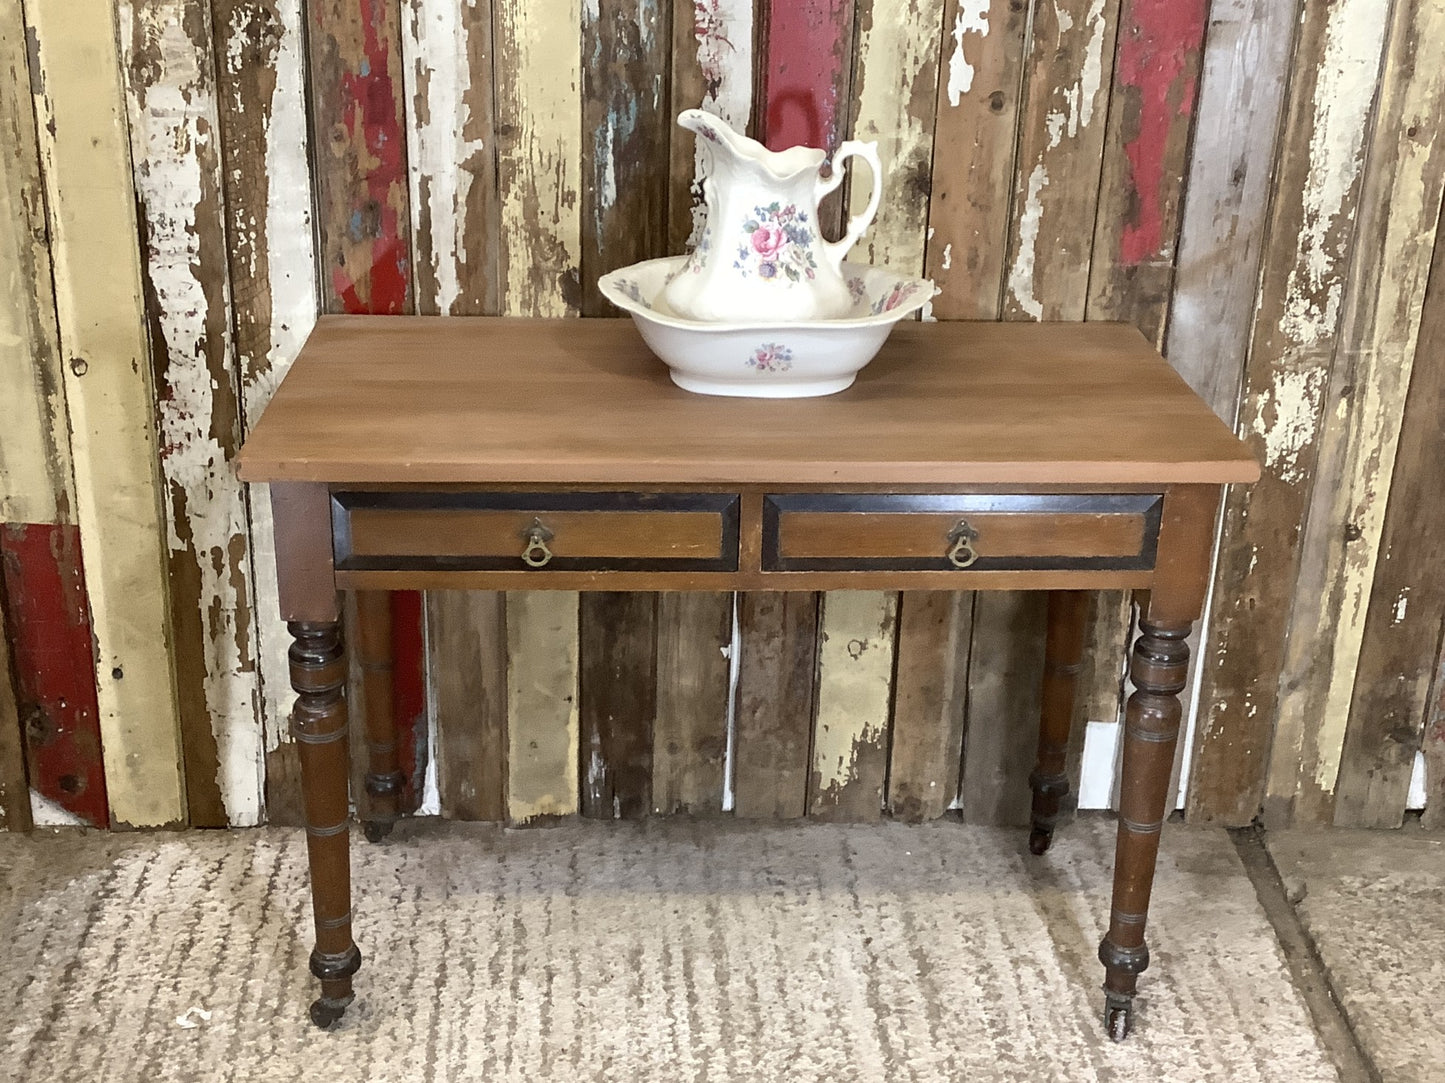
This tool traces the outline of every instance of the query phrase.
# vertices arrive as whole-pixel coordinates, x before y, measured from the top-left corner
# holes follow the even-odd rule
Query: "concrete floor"
[[[386,846],[354,845],[358,940],[365,956],[356,1001],[339,1030],[322,1034],[307,1023],[309,927],[303,838],[279,829],[157,835],[68,834],[0,837],[0,1080],[294,1080],[304,1073],[335,1080],[917,1081],[954,1080],[1350,1080],[1315,1024],[1228,834],[1169,825],[1156,884],[1151,968],[1142,979],[1138,1031],[1119,1047],[1102,1037],[1096,946],[1107,910],[1113,828],[1104,818],[1082,817],[1041,861],[1023,852],[1024,833],[957,825],[769,826],[671,821],[632,825],[575,823],[520,832],[425,821],[402,825]],[[1338,980],[1360,985],[1341,997],[1386,1079],[1432,1079],[1427,1012],[1442,1001],[1441,952],[1422,960],[1418,948],[1441,938],[1440,871],[1422,848],[1402,894],[1390,894],[1389,834],[1361,844],[1377,863],[1332,875],[1327,845],[1290,844],[1287,875],[1308,886],[1303,912]],[[1388,950],[1389,980],[1371,967]],[[1417,1001],[1399,1006],[1407,981]]]

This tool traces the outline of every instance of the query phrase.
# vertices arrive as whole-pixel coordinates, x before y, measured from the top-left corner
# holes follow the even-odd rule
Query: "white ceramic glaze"
[[[801,320],[842,318],[853,305],[842,271],[843,258],[872,222],[879,205],[881,169],[875,143],[848,141],[839,146],[828,178],[819,173],[826,158],[823,150],[799,146],[774,153],[703,110],[690,109],[679,114],[678,124],[695,132],[703,149],[703,194],[707,212],[703,232],[683,271],[666,286],[665,301],[673,313],[700,321],[728,321],[743,313],[762,320]],[[872,190],[866,210],[852,219],[842,240],[829,243],[817,229],[818,201],[842,183],[845,159],[856,156],[870,163]]]
[[[849,296],[849,309],[837,319],[794,321],[759,320],[699,321],[679,316],[668,308],[664,286],[684,268],[688,257],[668,257],[624,267],[600,277],[599,288],[608,300],[631,314],[646,344],[669,368],[673,381],[687,390],[712,395],[779,398],[819,396],[841,391],[852,384],[858,372],[875,356],[897,321],[918,311],[937,291],[931,281],[900,275],[885,268],[843,263],[840,270]]]

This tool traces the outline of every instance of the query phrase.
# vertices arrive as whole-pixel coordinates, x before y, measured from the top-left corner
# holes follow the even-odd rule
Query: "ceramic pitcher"
[[[830,319],[846,315],[854,305],[840,267],[846,254],[871,224],[879,206],[881,167],[874,142],[846,141],[838,148],[829,177],[820,175],[826,152],[800,145],[777,153],[736,132],[717,117],[694,108],[679,114],[678,123],[702,139],[706,219],[701,237],[684,268],[664,288],[662,301],[676,315],[702,321],[798,321]],[[818,231],[818,202],[842,183],[844,161],[853,155],[864,159],[872,170],[872,191],[865,211],[851,219],[841,240],[829,243]]]

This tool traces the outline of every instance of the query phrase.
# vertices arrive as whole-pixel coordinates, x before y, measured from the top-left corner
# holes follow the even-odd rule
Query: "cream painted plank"
[[[509,592],[506,597],[507,665],[508,816],[512,822],[523,823],[539,817],[576,814],[579,800],[578,763],[579,733],[578,679],[579,667],[578,622],[578,593],[563,591]]]
[[[1329,822],[1378,554],[1434,245],[1445,176],[1445,7],[1434,0],[1398,0],[1394,8],[1358,216],[1356,251],[1344,288],[1343,315],[1329,387],[1323,405],[1320,445],[1289,628],[1277,724],[1267,789],[1267,812],[1291,807],[1302,822]]]
[[[190,823],[194,826],[256,825],[262,818],[264,737],[257,710],[260,692],[251,609],[245,494],[232,462],[241,441],[239,383],[231,337],[227,252],[209,9],[180,0],[123,0],[118,4],[136,188],[144,220],[143,273],[151,306],[152,348],[155,355],[161,469],[165,484],[175,672],[180,705]]]
[[[501,202],[501,269],[503,314],[542,316],[576,315],[580,298],[580,185],[582,154],[580,0],[498,0],[496,12],[496,93],[497,130],[505,134],[498,142],[498,180]]]
[[[0,403],[4,404],[0,435],[0,522],[53,524],[73,521],[74,487],[58,341],[35,120],[25,48],[25,32],[19,0],[0,0],[0,181]]]
[[[98,695],[107,786],[114,824],[140,827],[180,823],[186,817],[177,704],[168,649],[171,636],[165,575],[165,543],[148,344],[137,247],[137,224],[113,11],[107,0],[75,0],[67,5],[31,4],[26,14],[40,77],[34,82],[49,219],[62,356],[70,359],[65,376],[80,526],[96,642]]]
[[[898,599],[897,592],[836,591],[825,594],[820,625],[819,672],[811,781],[809,788],[809,812],[816,818],[853,821],[872,820],[880,817],[886,770]]]
[[[872,227],[849,256],[855,261],[889,266],[909,275],[923,272],[932,166],[939,32],[943,19],[944,0],[921,0],[907,5],[878,0],[859,4],[854,79],[855,110],[851,138],[877,142],[884,173],[883,178],[867,178],[857,159],[846,168],[859,171],[850,178],[850,212],[855,215],[864,211],[874,183],[883,185],[883,199]]]
[[[253,427],[315,323],[318,292],[312,220],[312,195],[305,108],[301,0],[213,0],[218,106],[232,286],[233,337],[245,428]],[[287,654],[291,639],[280,616],[269,486],[249,488],[251,567],[265,753],[289,741],[290,688]]]

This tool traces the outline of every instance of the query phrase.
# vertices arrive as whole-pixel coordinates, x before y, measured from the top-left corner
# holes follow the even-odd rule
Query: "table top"
[[[827,397],[786,400],[704,397],[677,388],[628,320],[323,316],[240,453],[240,476],[251,482],[601,484],[1117,485],[1249,482],[1260,476],[1252,455],[1132,326],[1110,323],[904,322],[849,390]]]

